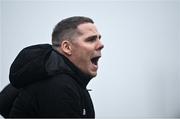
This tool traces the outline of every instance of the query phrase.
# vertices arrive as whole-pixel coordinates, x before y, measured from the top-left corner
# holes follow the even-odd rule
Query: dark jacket
[[[10,117],[78,117],[93,118],[95,117],[93,105],[88,91],[87,91],[86,87],[91,78],[83,73],[72,63],[64,56],[52,49],[51,45],[45,44],[41,45],[31,46],[26,48],[22,50],[16,58],[12,65],[10,69],[10,76],[9,74],[10,81],[15,88],[21,88],[20,94],[16,99],[10,113]]]
[[[9,113],[12,107],[13,103],[19,92],[18,89],[14,88],[11,84],[9,84],[5,86],[0,93],[0,113],[3,117],[7,118],[9,117]]]

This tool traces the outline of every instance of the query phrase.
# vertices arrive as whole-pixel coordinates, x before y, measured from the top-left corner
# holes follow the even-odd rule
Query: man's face
[[[85,24],[80,24],[77,29],[81,33],[77,37],[72,40],[72,54],[70,60],[83,72],[91,76],[91,77],[95,77],[97,74],[98,65],[98,61],[101,56],[101,51],[104,46],[101,42],[100,39],[101,37],[98,31],[97,30],[95,25],[91,23],[83,23]]]

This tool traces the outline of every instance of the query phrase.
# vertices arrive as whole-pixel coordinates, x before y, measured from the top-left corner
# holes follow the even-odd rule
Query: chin
[[[89,75],[92,77],[90,78],[96,77],[97,73],[93,73]]]

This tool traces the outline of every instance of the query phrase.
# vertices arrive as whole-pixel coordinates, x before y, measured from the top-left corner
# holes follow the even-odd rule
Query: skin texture
[[[83,72],[86,74],[90,75],[88,76],[94,77],[97,75],[98,65],[98,60],[101,56],[101,50],[102,50],[104,46],[100,40],[101,36],[96,27],[95,24],[89,23],[83,23],[78,26],[77,29],[79,33],[79,35],[75,35],[77,36],[72,39],[74,40],[64,40],[61,45],[60,52],[62,53],[72,62]],[[92,61],[92,58],[95,58],[96,56],[96,60],[94,64]]]

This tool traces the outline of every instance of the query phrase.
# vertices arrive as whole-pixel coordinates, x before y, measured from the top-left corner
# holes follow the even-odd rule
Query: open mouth
[[[101,56],[95,56],[97,57],[93,57],[91,60],[92,64],[97,65],[98,65],[98,61],[100,57]]]

